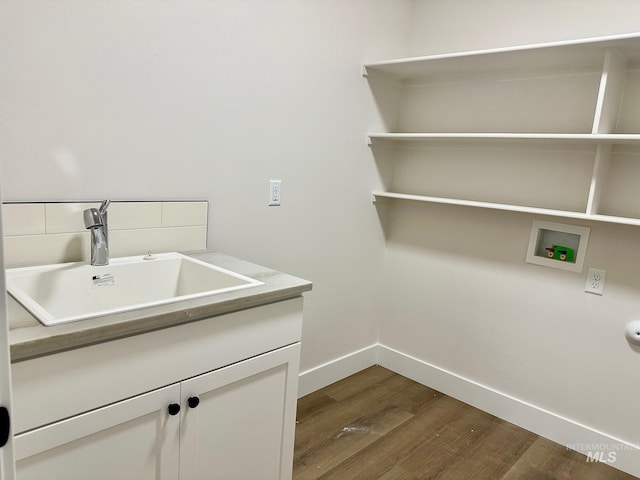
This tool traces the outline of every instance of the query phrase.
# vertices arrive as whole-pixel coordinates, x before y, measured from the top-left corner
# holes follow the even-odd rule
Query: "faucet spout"
[[[96,265],[101,266],[109,264],[108,233],[107,210],[111,200],[105,200],[98,209],[92,208],[84,210],[83,215],[85,227],[91,231],[91,265]]]

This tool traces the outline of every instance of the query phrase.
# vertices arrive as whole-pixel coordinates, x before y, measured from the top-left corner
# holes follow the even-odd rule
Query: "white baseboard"
[[[475,382],[386,346],[378,344],[377,360],[381,366],[498,417],[555,442],[573,449],[585,455],[591,453],[615,468],[636,476],[640,476],[640,449],[636,446],[536,406]],[[610,452],[616,452],[610,458]]]
[[[321,365],[305,371],[301,372],[299,376],[298,393],[298,397],[301,397],[349,376],[373,365],[377,363],[376,355],[378,350],[378,345],[374,344]]]
[[[585,455],[595,456],[613,467],[640,478],[640,451],[639,447],[526,402],[473,381],[384,345],[375,344],[301,373],[299,379],[299,396],[303,396],[373,365],[378,364],[388,369],[459,400]]]

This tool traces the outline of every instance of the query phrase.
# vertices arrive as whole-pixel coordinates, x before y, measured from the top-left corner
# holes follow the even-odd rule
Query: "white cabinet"
[[[157,480],[242,479],[281,480],[291,478],[300,345],[301,299],[294,299],[248,310],[13,364],[16,405],[22,405],[15,412],[16,431],[15,446],[19,480],[66,480],[73,478],[92,480]]]
[[[17,479],[22,480],[66,480],[70,479],[103,480],[174,480],[178,478],[179,458],[179,416],[172,416],[167,413],[167,406],[178,399],[180,394],[180,385],[173,385],[49,425],[17,436],[15,440]]]
[[[295,417],[287,413],[295,412],[296,390],[291,391],[293,385],[297,385],[297,360],[299,347],[295,345],[185,381],[182,385],[183,405],[188,405],[190,400],[198,399],[196,408],[186,408],[182,414],[180,461],[180,480],[203,480],[207,479],[236,480],[256,479],[274,480],[291,478]]]
[[[640,34],[632,34],[565,42],[392,60],[365,64],[363,68],[381,113],[382,131],[368,133],[368,141],[379,164],[393,163],[384,190],[373,192],[375,199],[386,198],[507,210],[607,222],[640,225],[640,204],[637,193],[640,188],[640,83]]]

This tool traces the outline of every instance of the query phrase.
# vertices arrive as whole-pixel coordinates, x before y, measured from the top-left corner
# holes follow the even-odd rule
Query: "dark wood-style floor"
[[[383,368],[375,366],[299,399],[294,462],[294,479],[385,480],[467,480],[631,480],[636,478],[602,463],[587,462],[585,456],[573,451]]]

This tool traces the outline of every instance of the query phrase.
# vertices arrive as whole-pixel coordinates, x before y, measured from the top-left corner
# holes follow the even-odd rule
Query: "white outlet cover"
[[[594,294],[599,295],[603,295],[606,277],[607,272],[605,270],[593,268],[589,268],[588,270],[585,287],[585,292]]]

